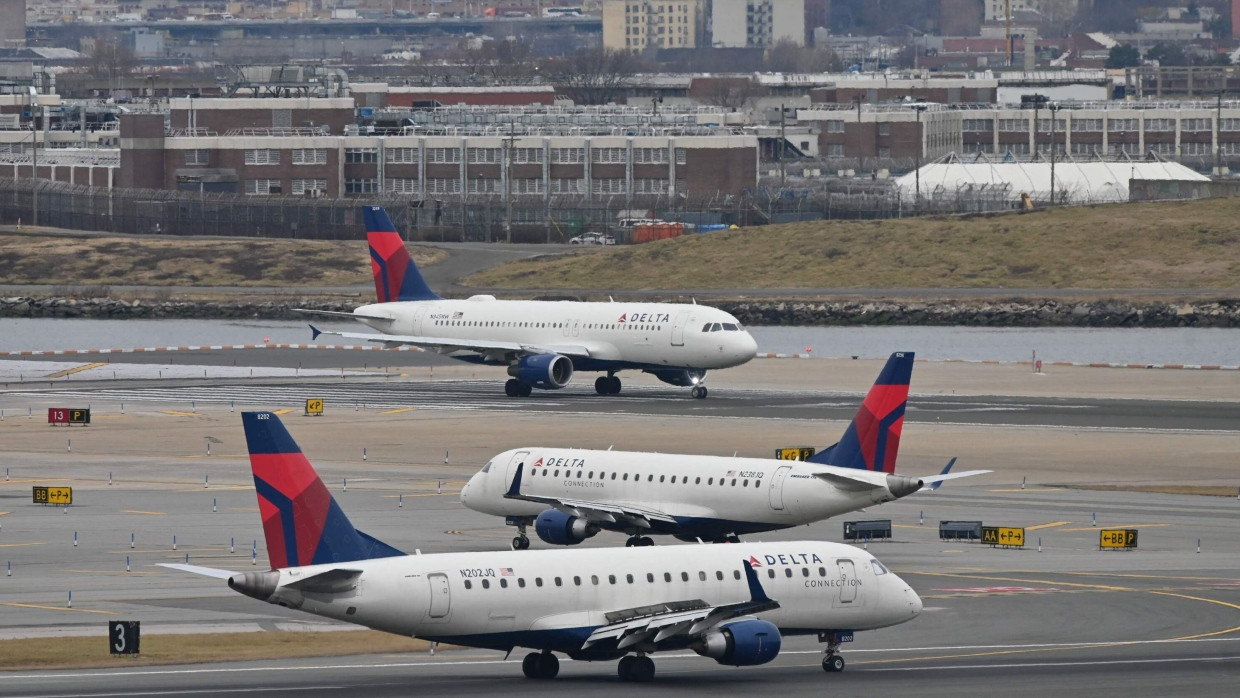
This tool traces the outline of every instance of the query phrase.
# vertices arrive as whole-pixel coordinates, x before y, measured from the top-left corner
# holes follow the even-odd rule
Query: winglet
[[[749,560],[743,560],[744,569],[751,596],[751,601],[759,603],[766,603],[772,601],[766,594],[760,582],[757,574]]]
[[[312,324],[309,324],[309,326],[312,331],[312,341],[316,340],[323,332]]]
[[[947,464],[941,472],[940,475],[947,475],[956,462],[958,457],[953,457]],[[937,490],[942,484],[943,480],[938,480],[938,481],[931,483],[928,488],[930,491]]]
[[[514,477],[510,487],[504,497],[513,498],[520,497],[520,488],[524,463],[519,463],[516,469]]]

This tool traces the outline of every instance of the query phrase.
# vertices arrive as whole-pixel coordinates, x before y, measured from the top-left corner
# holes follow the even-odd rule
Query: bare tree
[[[113,81],[121,77],[129,75],[135,70],[138,64],[132,48],[128,44],[116,37],[106,38],[97,36],[87,51],[83,60],[87,70],[92,76]]]
[[[555,86],[556,90],[579,104],[604,104],[615,101],[622,93],[622,89],[633,75],[640,71],[643,65],[641,59],[631,53],[600,48],[590,48],[544,62],[541,71],[546,81]]]
[[[778,72],[795,72],[808,73],[837,72],[843,70],[843,63],[834,51],[826,47],[805,47],[785,38],[776,43],[766,51],[764,66],[766,70]]]
[[[746,107],[751,100],[767,93],[762,86],[748,77],[712,77],[695,79],[693,89],[694,95],[708,104],[725,108],[731,110],[737,110]]]

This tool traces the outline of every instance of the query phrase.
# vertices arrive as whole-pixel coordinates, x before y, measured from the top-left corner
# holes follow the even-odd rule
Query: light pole
[[[1216,113],[1214,134],[1215,144],[1215,159],[1214,176],[1218,177],[1222,176],[1221,155],[1222,146],[1221,143],[1221,100],[1224,91],[1220,89],[1216,94]]]
[[[858,164],[857,171],[859,175],[863,169],[864,163],[862,151],[862,126],[861,122],[863,98],[862,95],[856,95],[853,99],[856,104],[857,110],[857,136],[856,140]]]
[[[1050,177],[1051,175],[1050,192],[1051,204],[1054,205],[1056,200],[1055,195],[1056,182],[1055,181],[1055,172],[1056,152],[1057,146],[1056,142],[1057,116],[1060,106],[1056,103],[1051,103],[1048,107],[1052,114],[1051,162]]]
[[[921,119],[921,114],[928,108],[923,104],[917,104],[915,107],[917,123],[915,150],[915,177],[916,187],[915,212],[919,212],[921,199],[920,188],[920,165],[924,138],[922,134]]]
[[[39,204],[38,197],[39,193],[37,165],[37,131],[36,124],[37,102],[37,90],[32,85],[29,89],[30,103],[30,121],[32,144],[32,170],[31,174],[32,184],[32,225],[37,227],[39,223]]]

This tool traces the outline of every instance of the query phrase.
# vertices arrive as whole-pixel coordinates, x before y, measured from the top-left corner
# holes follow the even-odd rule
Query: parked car
[[[616,245],[616,240],[613,235],[606,233],[589,232],[569,239],[569,244],[578,245]]]

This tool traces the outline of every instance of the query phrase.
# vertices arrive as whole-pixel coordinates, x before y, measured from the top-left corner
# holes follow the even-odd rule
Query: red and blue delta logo
[[[533,464],[532,468],[533,467],[538,467],[542,465],[545,458],[541,457]]]
[[[619,323],[623,323],[627,322],[627,313],[622,313],[622,314],[617,321]]]

